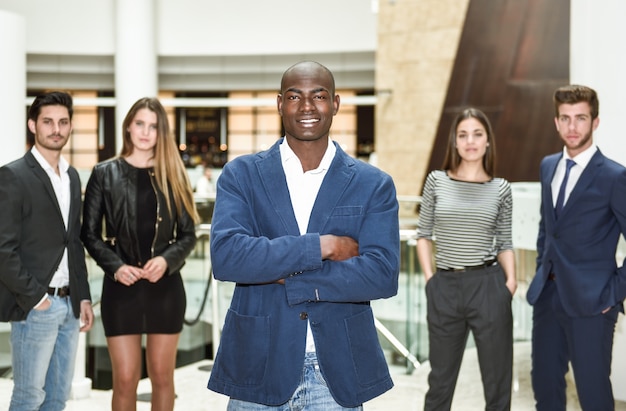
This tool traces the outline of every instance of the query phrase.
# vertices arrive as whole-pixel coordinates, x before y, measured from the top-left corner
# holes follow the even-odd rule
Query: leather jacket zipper
[[[150,171],[150,178],[151,184],[155,194],[157,208],[156,212],[155,231],[153,240],[151,246],[150,250],[151,258],[154,258],[155,254],[155,247],[158,235],[160,215],[160,200],[157,189],[154,182],[154,175],[155,177],[154,171]]]

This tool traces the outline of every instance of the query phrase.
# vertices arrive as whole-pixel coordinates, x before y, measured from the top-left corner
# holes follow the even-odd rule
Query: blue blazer
[[[537,270],[527,292],[527,298],[530,304],[534,304],[540,296],[549,274],[554,272],[560,299],[568,315],[578,317],[597,315],[607,308],[622,303],[626,295],[626,267],[622,264],[619,269],[616,262],[616,249],[620,235],[626,234],[626,169],[621,165],[607,158],[598,150],[591,159],[574,188],[559,217],[555,219],[552,197],[551,183],[562,153],[553,154],[543,159],[540,168],[541,194],[541,215],[537,246]]]
[[[220,345],[208,385],[210,389],[240,400],[276,406],[289,400],[301,380],[308,320],[311,326],[321,371],[335,400],[344,407],[354,407],[390,389],[393,385],[379,342],[369,301],[397,294],[399,266],[399,236],[398,205],[393,180],[380,170],[350,157],[339,147],[320,189],[310,217],[307,233],[301,236],[294,214],[279,151],[280,139],[269,151],[237,158],[226,165],[217,182],[217,193],[211,232],[211,257],[215,279],[236,283],[230,308],[227,312]],[[322,260],[319,240],[322,233],[353,237],[359,244],[359,256],[342,262]],[[285,285],[273,283],[285,278]]]

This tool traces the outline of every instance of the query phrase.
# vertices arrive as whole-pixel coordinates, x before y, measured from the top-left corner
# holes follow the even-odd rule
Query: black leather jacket
[[[89,179],[84,197],[81,239],[90,255],[109,277],[113,278],[114,273],[124,264],[138,266],[140,261],[139,243],[136,230],[137,213],[136,196],[138,170],[119,157],[99,163],[95,166]],[[172,200],[173,218],[170,217],[163,194],[158,190],[154,178],[152,178],[157,200],[157,212],[156,231],[152,249],[152,257],[161,256],[167,261],[168,267],[166,275],[178,272],[185,263],[185,259],[192,251],[196,243],[195,226],[192,218],[184,209],[181,216],[177,217],[175,206]]]

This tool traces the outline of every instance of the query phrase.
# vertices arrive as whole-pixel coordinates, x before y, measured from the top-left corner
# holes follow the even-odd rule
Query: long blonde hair
[[[191,184],[186,170],[173,137],[170,133],[169,121],[165,110],[158,99],[149,97],[144,97],[135,102],[128,112],[123,122],[122,128],[123,134],[123,146],[119,156],[126,157],[132,154],[134,147],[128,129],[138,111],[145,108],[157,114],[157,138],[154,150],[154,170],[157,186],[164,195],[170,216],[172,216],[172,211],[170,195],[170,189],[178,214],[181,215],[183,207],[196,223],[199,219],[195,204]]]

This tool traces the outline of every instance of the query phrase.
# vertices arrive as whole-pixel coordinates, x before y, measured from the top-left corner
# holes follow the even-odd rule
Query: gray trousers
[[[511,304],[512,296],[506,285],[505,273],[498,264],[489,267],[468,271],[459,272],[437,271],[426,285],[427,305],[427,315],[429,335],[429,358],[431,369],[429,376],[429,389],[426,395],[424,411],[450,410],[452,400],[469,332],[472,331],[476,345],[486,405],[485,410],[510,410],[513,356],[513,327]]]

